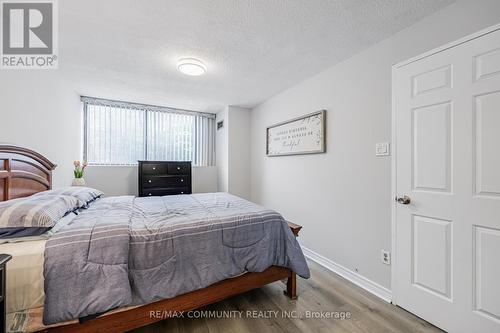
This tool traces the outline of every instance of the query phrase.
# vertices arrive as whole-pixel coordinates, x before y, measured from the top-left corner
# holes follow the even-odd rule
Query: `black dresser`
[[[150,161],[139,161],[138,168],[138,193],[140,197],[151,196],[159,196],[185,194],[192,194],[191,167],[191,162]]]

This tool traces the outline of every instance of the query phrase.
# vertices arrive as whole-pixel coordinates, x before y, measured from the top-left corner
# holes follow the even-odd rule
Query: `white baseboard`
[[[392,294],[390,290],[382,286],[377,283],[370,280],[363,276],[358,273],[346,268],[315,252],[303,246],[301,246],[304,254],[306,257],[314,261],[320,265],[337,274],[378,297],[387,302],[391,303],[392,299]]]

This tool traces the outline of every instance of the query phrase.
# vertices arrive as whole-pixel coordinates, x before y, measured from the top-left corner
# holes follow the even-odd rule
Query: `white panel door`
[[[399,201],[396,205],[396,251],[393,293],[397,304],[449,332],[500,332],[500,32],[498,30],[395,69],[393,76],[396,125],[396,188]]]

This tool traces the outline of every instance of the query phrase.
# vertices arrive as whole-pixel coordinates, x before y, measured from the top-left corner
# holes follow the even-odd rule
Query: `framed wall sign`
[[[324,153],[326,150],[325,143],[326,127],[325,123],[326,111],[322,110],[304,116],[273,125],[267,128],[266,152],[267,156],[279,156],[305,154]]]

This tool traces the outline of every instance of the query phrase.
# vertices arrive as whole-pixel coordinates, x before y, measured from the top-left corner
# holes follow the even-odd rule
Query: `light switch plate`
[[[388,143],[377,143],[376,146],[376,156],[389,156],[390,154],[390,144]]]

